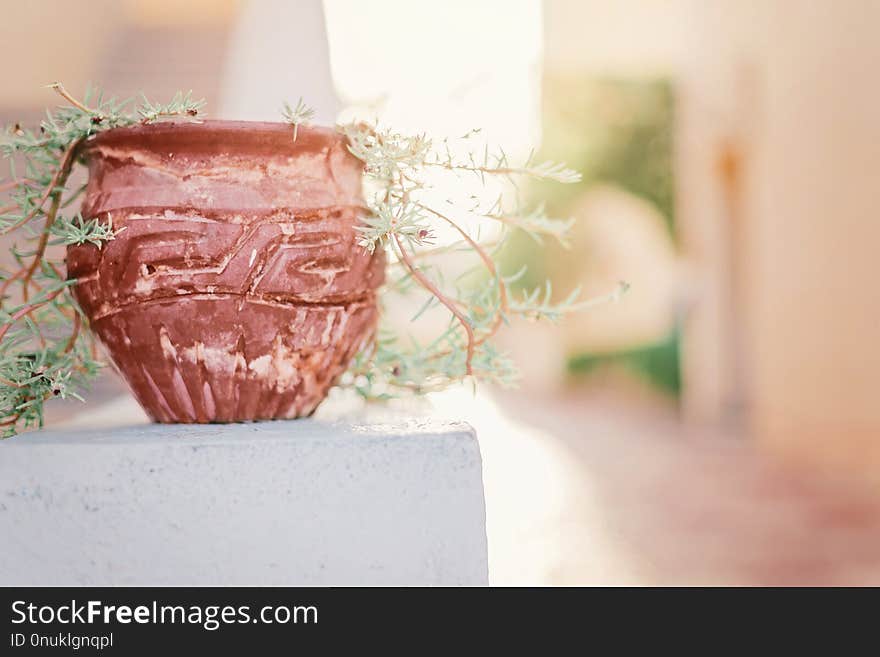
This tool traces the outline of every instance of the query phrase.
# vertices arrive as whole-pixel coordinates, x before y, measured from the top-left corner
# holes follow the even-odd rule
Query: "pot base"
[[[286,303],[227,294],[197,294],[130,304],[93,321],[91,325],[140,404],[154,421],[166,423],[200,423],[292,418],[310,415],[374,329],[378,313],[373,299],[343,304]]]

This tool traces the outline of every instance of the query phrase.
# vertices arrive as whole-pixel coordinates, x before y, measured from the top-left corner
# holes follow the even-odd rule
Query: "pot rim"
[[[83,146],[86,153],[97,147],[135,147],[149,149],[166,149],[172,146],[201,150],[201,147],[208,147],[212,150],[222,146],[278,150],[314,150],[345,141],[345,137],[334,128],[320,125],[300,125],[297,129],[297,139],[293,140],[294,126],[288,123],[278,122],[208,119],[204,120],[167,121],[112,128],[90,136]]]

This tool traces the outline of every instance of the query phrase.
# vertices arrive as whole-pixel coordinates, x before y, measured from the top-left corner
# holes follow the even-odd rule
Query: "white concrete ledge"
[[[0,585],[482,585],[487,583],[487,553],[480,451],[472,430],[464,424],[414,423],[375,425],[302,420],[238,425],[149,425],[91,431],[39,432],[0,441]]]

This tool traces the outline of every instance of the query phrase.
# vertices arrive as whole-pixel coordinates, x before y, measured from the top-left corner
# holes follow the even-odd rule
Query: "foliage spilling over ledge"
[[[84,328],[86,320],[69,291],[76,281],[66,279],[62,257],[51,257],[48,247],[89,242],[99,245],[113,237],[112,220],[85,219],[73,210],[85,188],[67,189],[68,180],[75,165],[81,162],[80,148],[86,139],[101,131],[173,118],[196,120],[203,103],[179,92],[168,104],[156,104],[145,99],[132,109],[133,103],[103,98],[101,94],[87,93],[82,101],[71,96],[59,82],[50,86],[67,102],[53,112],[49,111],[37,130],[29,130],[17,124],[5,127],[0,148],[9,165],[9,179],[0,183],[0,192],[8,192],[0,207],[0,235],[15,232],[24,241],[11,247],[12,270],[0,271],[0,425],[8,436],[23,428],[43,425],[43,402],[53,397],[78,397],[100,368],[94,340]]]
[[[402,294],[421,294],[426,298],[413,320],[434,307],[444,306],[450,322],[430,341],[422,343],[385,327],[367,351],[359,355],[345,382],[366,397],[389,397],[407,389],[419,393],[439,390],[466,377],[508,386],[518,381],[515,363],[492,342],[498,331],[514,317],[557,321],[564,315],[617,299],[627,289],[624,283],[600,298],[582,299],[578,288],[554,303],[550,284],[516,296],[511,285],[524,274],[524,270],[503,272],[498,257],[513,230],[526,231],[539,246],[547,237],[565,245],[574,220],[548,217],[543,208],[505,207],[503,194],[487,204],[480,194],[471,194],[464,203],[437,198],[436,190],[460,186],[459,178],[470,178],[483,188],[494,178],[504,178],[515,186],[521,177],[564,183],[579,182],[580,174],[557,162],[535,162],[531,156],[523,162],[514,164],[500,148],[494,154],[485,146],[478,150],[468,144],[481,132],[475,129],[454,142],[447,139],[436,143],[424,135],[406,135],[359,122],[339,127],[348,138],[350,151],[366,164],[366,196],[370,214],[359,229],[361,246],[371,251],[381,247],[391,253],[390,291]],[[469,254],[474,265],[447,281],[449,255]],[[456,239],[439,247],[435,237],[442,226],[450,227]],[[489,239],[482,239],[473,225],[487,221],[497,224]]]
[[[515,363],[492,343],[498,331],[515,316],[556,321],[563,315],[618,298],[627,286],[623,284],[602,298],[583,300],[577,289],[555,303],[550,286],[515,295],[511,287],[524,271],[503,272],[497,257],[511,231],[526,231],[539,245],[546,237],[565,244],[571,220],[548,217],[542,208],[505,207],[503,195],[487,207],[476,193],[465,203],[436,200],[439,176],[468,177],[484,185],[491,179],[531,178],[566,183],[579,181],[579,174],[559,163],[527,161],[513,164],[501,149],[493,156],[485,146],[479,155],[467,146],[479,131],[470,132],[453,145],[449,140],[436,143],[423,135],[406,135],[363,122],[337,126],[347,136],[351,152],[365,163],[365,193],[369,212],[359,229],[359,245],[370,252],[383,248],[392,256],[385,298],[389,303],[398,295],[422,295],[421,308],[413,319],[440,309],[448,315],[448,323],[427,344],[385,326],[356,358],[342,382],[367,398],[386,398],[405,392],[420,393],[437,390],[468,377],[508,385],[516,381]],[[84,316],[70,292],[76,280],[67,280],[62,256],[53,256],[50,248],[90,242],[99,246],[115,236],[112,218],[85,218],[74,210],[85,187],[67,188],[73,169],[82,162],[81,145],[99,131],[169,119],[198,121],[204,103],[180,92],[168,104],[120,102],[89,92],[80,102],[57,83],[49,86],[66,101],[31,131],[17,124],[5,128],[0,146],[8,165],[8,179],[0,182],[0,234],[15,233],[22,241],[11,246],[11,267],[0,271],[0,426],[6,436],[43,423],[43,402],[53,397],[78,397],[101,366]],[[294,106],[284,105],[282,118],[293,126],[292,135],[315,114],[301,100]],[[471,257],[473,264],[447,281],[449,257]],[[498,225],[489,240],[481,240],[474,220]],[[434,243],[439,230],[451,230],[455,238],[439,246]]]

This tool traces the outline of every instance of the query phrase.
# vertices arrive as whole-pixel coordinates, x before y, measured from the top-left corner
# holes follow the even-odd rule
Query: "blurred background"
[[[536,146],[545,159],[563,160],[585,173],[580,185],[528,187],[526,193],[558,215],[577,217],[573,248],[537,250],[527,238],[512,244],[510,257],[528,261],[532,283],[549,276],[556,289],[602,293],[624,278],[633,287],[622,301],[556,325],[514,324],[502,340],[526,371],[519,391],[449,391],[432,398],[432,413],[468,419],[478,430],[484,459],[492,583],[499,584],[880,584],[880,255],[880,225],[875,203],[880,157],[880,89],[873,83],[880,54],[880,0],[370,0],[2,0],[0,122],[36,123],[54,97],[43,85],[59,79],[78,95],[90,81],[122,97],[142,91],[158,100],[186,88],[207,99],[211,117],[278,120],[281,100],[303,97],[325,123],[370,113],[401,129],[456,136],[478,126],[515,157]],[[109,370],[95,389],[88,408],[61,405],[50,420],[71,425],[143,421],[143,415]]]

